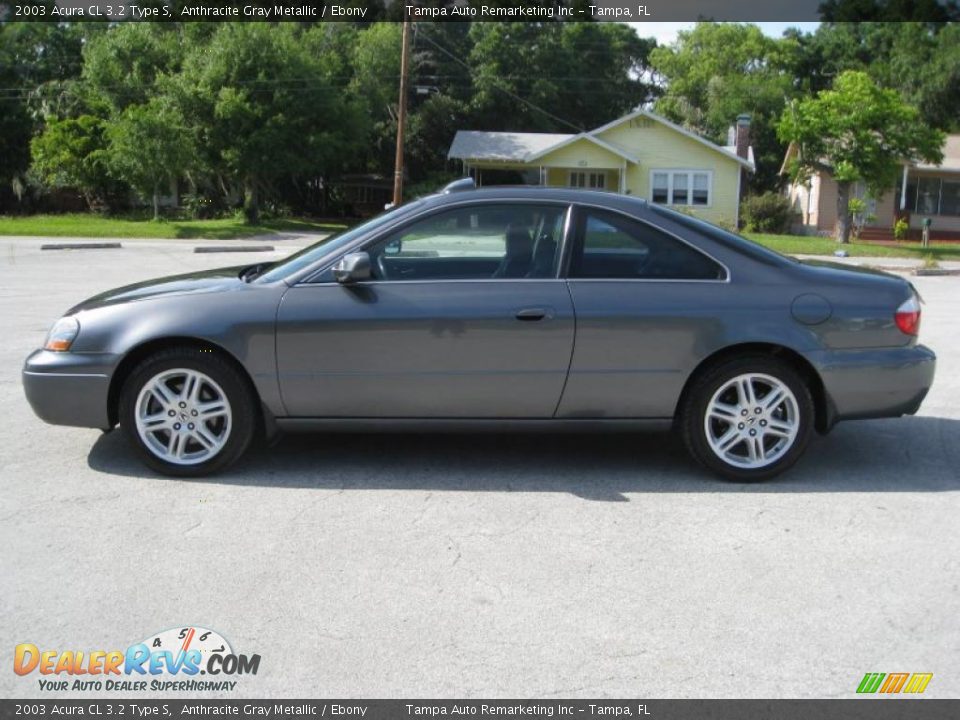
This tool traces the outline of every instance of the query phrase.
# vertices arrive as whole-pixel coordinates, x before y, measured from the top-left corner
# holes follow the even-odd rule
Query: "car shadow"
[[[257,448],[229,470],[216,476],[178,481],[283,488],[497,492],[565,492],[590,500],[627,502],[630,493],[673,492],[751,493],[960,491],[960,419],[930,417],[905,418],[841,423],[827,437],[814,436],[806,454],[793,469],[771,482],[752,484],[724,482],[692,462],[675,435],[663,432],[630,434],[324,434],[287,436],[271,447]],[[100,436],[89,452],[88,465],[96,471],[157,481],[172,480],[144,468],[118,431]]]

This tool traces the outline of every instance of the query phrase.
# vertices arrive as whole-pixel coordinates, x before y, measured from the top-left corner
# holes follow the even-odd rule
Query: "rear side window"
[[[646,223],[603,210],[587,209],[579,213],[577,240],[571,261],[570,278],[697,280],[722,280],[726,276],[722,266],[698,250],[676,238]]]

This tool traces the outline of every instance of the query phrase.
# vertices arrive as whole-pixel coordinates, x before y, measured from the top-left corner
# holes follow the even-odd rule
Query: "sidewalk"
[[[295,252],[328,237],[331,233],[300,233],[285,231],[238,238],[219,239],[215,238],[134,238],[50,236],[32,236],[0,235],[0,245],[6,244],[39,247],[44,244],[61,244],[80,245],[108,243],[119,243],[126,249],[144,248],[157,249],[187,249],[191,251],[196,247],[215,246],[232,246],[237,247],[270,245],[275,247],[277,251]]]
[[[899,272],[908,272],[924,266],[923,259],[889,257],[839,257],[831,255],[804,255],[798,254],[794,256],[801,260],[811,260],[833,262],[848,265],[874,268]],[[945,260],[938,263],[938,269],[953,272],[960,272],[960,261]]]

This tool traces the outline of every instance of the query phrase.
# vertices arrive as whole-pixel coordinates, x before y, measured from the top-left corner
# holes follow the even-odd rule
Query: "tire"
[[[685,446],[698,462],[727,480],[742,482],[757,482],[769,479],[783,472],[796,463],[808,444],[813,430],[815,411],[810,389],[794,367],[778,358],[762,355],[753,355],[720,362],[697,377],[685,395],[679,415],[679,424]]]
[[[258,413],[256,396],[247,378],[229,362],[217,354],[186,347],[162,350],[137,365],[123,384],[119,404],[120,428],[143,462],[158,473],[180,477],[192,477],[209,475],[223,470],[239,459],[249,447],[257,429]]]

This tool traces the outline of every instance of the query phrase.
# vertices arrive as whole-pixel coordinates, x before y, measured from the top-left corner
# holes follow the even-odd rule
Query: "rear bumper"
[[[922,345],[912,347],[841,351],[824,351],[812,353],[808,356],[820,374],[832,412],[832,421],[852,419],[893,417],[916,413],[931,386],[935,375],[936,357],[932,350]]]
[[[38,417],[50,424],[109,429],[108,397],[114,357],[109,355],[63,353],[38,350],[27,358],[22,374],[22,380],[27,400]]]

